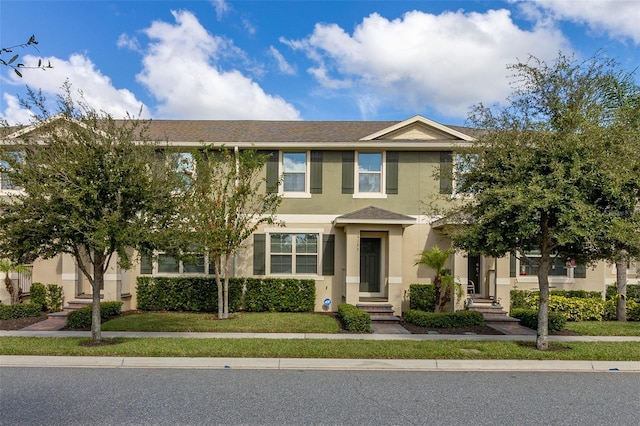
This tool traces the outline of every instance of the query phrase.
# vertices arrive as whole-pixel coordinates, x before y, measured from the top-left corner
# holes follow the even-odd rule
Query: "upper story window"
[[[12,169],[10,165],[7,161],[2,160],[0,163],[0,191],[18,191],[24,189],[13,182],[10,177],[8,172]],[[13,159],[18,162],[23,162],[23,156],[22,152],[15,151],[11,151],[6,154]]]
[[[307,152],[282,152],[282,159],[283,181],[283,190],[285,193],[292,192],[296,192],[303,193],[307,192]]]
[[[358,153],[358,192],[365,193],[382,193],[383,158],[382,153]]]

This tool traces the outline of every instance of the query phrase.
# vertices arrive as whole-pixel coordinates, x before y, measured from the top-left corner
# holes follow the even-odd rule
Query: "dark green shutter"
[[[323,151],[311,151],[310,174],[310,193],[315,194],[322,194],[322,171]]]
[[[152,274],[153,272],[153,266],[151,257],[147,255],[142,255],[140,261],[140,274]]]
[[[266,234],[254,234],[253,251],[253,275],[265,275],[266,271],[265,264],[266,266]]]
[[[265,154],[269,155],[266,166],[266,178],[267,192],[272,193],[278,193],[279,169],[279,151],[266,151]]]
[[[512,252],[510,255],[510,277],[516,277],[517,275],[517,270],[516,257]]]
[[[344,151],[342,154],[342,194],[354,194],[354,151]]]
[[[399,152],[386,152],[386,194],[398,194],[398,164]]]
[[[335,235],[331,234],[323,235],[323,244],[322,271],[322,275],[334,275],[335,251]]]
[[[453,175],[452,158],[452,152],[449,151],[445,152],[440,152],[440,194],[452,194],[452,179]]]

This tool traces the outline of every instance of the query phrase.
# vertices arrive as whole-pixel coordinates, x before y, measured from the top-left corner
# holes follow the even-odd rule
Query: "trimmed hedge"
[[[640,302],[636,302],[636,301],[632,299],[626,301],[626,313],[627,321],[640,321]],[[617,319],[616,313],[617,307],[617,303],[615,299],[605,301],[605,315],[604,320],[611,321],[616,321]]]
[[[537,330],[538,324],[538,311],[534,309],[520,308],[515,308],[510,311],[510,316],[519,319],[522,325],[532,329]],[[564,328],[566,321],[565,317],[562,314],[550,311],[548,314],[548,331],[558,331]]]
[[[435,294],[435,286],[432,284],[410,284],[410,309],[430,312],[434,312],[436,299]]]
[[[83,328],[90,327],[92,322],[92,306],[90,305],[71,312],[67,316],[67,327],[72,328]],[[109,302],[101,302],[100,307],[101,321],[103,322],[108,319],[120,315],[123,302],[119,301],[111,301]]]
[[[40,315],[42,311],[42,305],[34,303],[22,303],[11,305],[5,305],[0,303],[0,319],[4,320],[9,319],[14,319],[32,317],[36,317]]]
[[[313,312],[315,303],[315,296],[316,288],[314,279],[290,279],[268,278],[261,279],[257,278],[246,278],[245,281],[244,307],[246,311],[253,312]]]
[[[343,323],[345,329],[348,331],[364,333],[371,333],[371,321],[370,314],[357,308],[356,306],[349,304],[343,303],[338,306],[338,314]]]
[[[253,312],[313,312],[315,304],[315,281],[311,279],[249,278],[229,278],[229,312],[239,311],[243,306],[243,297],[245,310]],[[177,311],[216,312],[218,308],[217,293],[217,285],[214,277],[158,277],[140,276],[137,281],[138,309],[148,311]]]
[[[535,290],[510,290],[511,307],[512,309],[517,308],[527,308],[534,307],[531,302],[532,298],[536,300],[537,303],[539,291]],[[597,291],[573,290],[550,290],[550,296],[556,296],[568,298],[587,299],[593,299],[602,300],[602,293]]]
[[[214,278],[196,277],[156,277],[142,276],[137,278],[137,308],[146,311],[178,311],[211,312],[217,311],[217,285]],[[230,312],[238,311],[241,303],[242,287],[242,279],[229,279],[229,308]]]
[[[461,328],[471,326],[485,325],[484,319],[481,313],[476,311],[462,311],[443,313],[426,312],[418,310],[410,310],[404,313],[404,320],[408,322],[422,327],[437,328]]]
[[[627,297],[627,301],[632,300],[636,302],[640,303],[640,284],[628,284],[626,289]],[[617,293],[616,286],[614,285],[610,285],[606,287],[606,299],[609,300],[614,299]]]

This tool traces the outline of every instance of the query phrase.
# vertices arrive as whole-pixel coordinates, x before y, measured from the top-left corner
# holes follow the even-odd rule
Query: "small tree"
[[[22,290],[18,287],[14,286],[10,277],[10,274],[13,272],[29,276],[31,272],[30,268],[23,265],[17,265],[12,262],[8,259],[2,259],[0,262],[0,272],[4,273],[5,277],[4,279],[6,288],[11,297],[11,303],[14,304],[19,303]]]
[[[214,263],[218,295],[218,319],[224,319],[229,317],[228,289],[232,257],[259,226],[264,223],[271,224],[275,222],[275,214],[281,200],[278,194],[265,192],[264,184],[266,180],[264,172],[267,156],[258,154],[253,150],[231,150],[227,148],[208,147],[193,152],[194,170],[184,195],[179,222],[176,226],[187,239],[182,246],[190,251],[206,252]]]
[[[425,250],[421,253],[420,258],[415,264],[424,265],[434,270],[436,274],[433,280],[435,291],[435,312],[442,312],[444,307],[451,299],[451,295],[454,290],[454,282],[453,277],[445,273],[445,265],[452,252],[451,248],[443,251],[435,245],[432,249]]]
[[[131,116],[124,120],[114,120],[109,114],[98,112],[83,104],[77,105],[71,100],[70,87],[67,83],[59,99],[60,114],[51,118],[44,110],[35,114],[36,121],[33,128],[19,131],[0,152],[0,158],[9,166],[3,171],[13,183],[22,190],[10,197],[0,199],[0,252],[14,261],[38,258],[49,258],[65,253],[73,256],[79,268],[92,286],[93,307],[92,314],[92,340],[97,343],[101,340],[100,291],[104,283],[104,276],[114,257],[122,268],[131,267],[130,248],[149,249],[153,247],[157,233],[167,227],[177,201],[172,192],[178,184],[172,167],[156,155],[157,145],[146,140],[146,124]],[[35,108],[40,104],[41,98],[32,99]]]
[[[548,64],[533,57],[527,62],[509,66],[514,73],[514,89],[508,105],[495,111],[482,105],[476,106],[469,120],[480,130],[473,148],[466,153],[467,166],[459,167],[465,174],[459,178],[460,191],[474,195],[463,209],[471,222],[468,226],[460,227],[453,237],[455,245],[469,251],[497,257],[512,253],[525,257],[530,251],[537,251],[539,258],[527,260],[537,266],[540,296],[536,346],[542,350],[548,349],[549,270],[555,257],[572,258],[585,262],[602,258],[597,252],[601,230],[608,228],[609,218],[596,202],[595,181],[607,190],[616,191],[615,179],[607,186],[602,176],[612,176],[607,170],[613,162],[603,161],[602,152],[607,149],[604,142],[620,144],[612,139],[602,140],[603,123],[606,117],[605,88],[611,78],[615,78],[615,63],[595,57],[580,64],[560,54],[553,64]],[[637,161],[632,158],[618,161]]]

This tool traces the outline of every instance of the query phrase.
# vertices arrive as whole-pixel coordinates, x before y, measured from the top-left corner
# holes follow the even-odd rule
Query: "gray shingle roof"
[[[374,221],[382,223],[413,224],[417,220],[412,217],[372,206],[369,206],[362,209],[340,216],[335,219],[336,223],[356,223],[359,221],[370,222]]]

